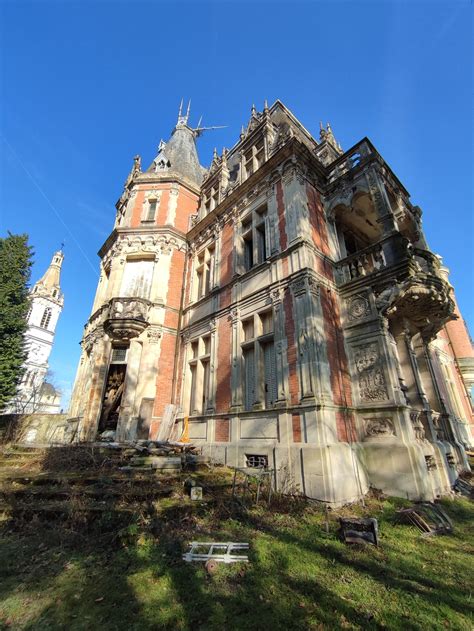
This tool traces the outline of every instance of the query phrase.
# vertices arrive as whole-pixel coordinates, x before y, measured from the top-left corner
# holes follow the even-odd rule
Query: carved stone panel
[[[365,295],[361,294],[357,294],[348,299],[347,303],[347,307],[348,319],[351,323],[362,319],[370,315],[371,311],[370,305],[369,301]]]
[[[392,420],[389,418],[364,418],[365,426],[366,440],[383,439],[390,438],[395,436],[394,426]]]
[[[357,372],[360,397],[361,401],[366,402],[380,402],[388,400],[388,393],[379,348],[376,342],[371,343],[356,347],[354,353],[355,364]]]

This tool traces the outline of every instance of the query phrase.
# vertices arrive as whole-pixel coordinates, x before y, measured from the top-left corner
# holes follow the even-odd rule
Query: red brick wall
[[[293,438],[293,442],[301,442],[302,440],[301,418],[299,413],[293,413],[292,416],[292,426]]]
[[[338,439],[344,442],[349,442],[349,437],[348,435],[350,431],[352,433],[351,440],[353,443],[357,440],[356,436],[355,421],[354,416],[352,412],[344,411],[336,411],[336,424]]]
[[[343,342],[343,334],[341,326],[340,313],[339,307],[337,299],[332,291],[322,287],[321,290],[321,303],[323,315],[328,360],[330,369],[330,378],[334,404],[342,406],[352,406],[352,390],[347,358]],[[343,427],[345,427],[343,421],[345,417],[338,417],[341,419],[337,423],[338,434],[339,440],[347,441],[347,435]]]
[[[160,354],[158,362],[156,386],[156,394],[153,415],[162,417],[166,404],[172,403],[172,392],[174,368],[176,340],[176,335],[168,332],[164,332],[162,337]]]
[[[459,319],[450,321],[445,326],[445,328],[453,349],[454,355],[458,358],[466,358],[474,356],[474,350],[464,321],[458,307],[457,302],[455,302],[455,314]],[[454,294],[452,292],[451,297],[455,300]]]
[[[307,183],[307,194],[309,217],[313,242],[318,251],[329,257],[331,253],[325,215],[319,192],[312,186]],[[333,272],[332,265],[325,259],[317,258],[317,271],[322,275],[330,280],[333,280]]]
[[[158,211],[156,218],[155,224],[159,226],[165,226],[166,219],[168,212],[168,207],[170,195],[169,190],[169,185],[165,187],[164,186],[160,186],[162,193],[159,206]]]
[[[297,353],[295,337],[295,327],[293,311],[293,303],[291,295],[288,291],[284,297],[285,328],[288,346],[287,355],[289,374],[289,387],[290,401],[293,405],[299,403],[299,389],[297,371]]]
[[[230,439],[230,423],[229,419],[215,419],[215,442],[228,442]]]
[[[184,282],[184,273],[185,255],[184,251],[172,250],[167,296],[166,294],[166,305],[175,309],[179,310],[181,306],[181,300]]]
[[[199,199],[197,195],[180,186],[179,191],[178,204],[176,212],[175,225],[176,229],[184,233],[188,232],[189,222],[189,218],[191,214],[195,214],[198,210]]]
[[[223,227],[222,231],[221,240],[220,265],[220,284],[224,285],[230,282],[233,275],[233,260],[234,242],[233,244],[234,227],[231,222],[227,222]]]
[[[218,322],[217,355],[216,388],[216,410],[218,413],[227,412],[231,404],[231,327],[230,323],[226,317],[221,317]]]
[[[286,250],[288,242],[286,230],[286,225],[285,210],[284,201],[283,188],[281,180],[276,183],[276,195],[278,218],[279,235],[280,239],[280,245],[281,251]]]
[[[130,223],[130,227],[134,228],[140,225],[143,210],[143,206],[145,191],[138,191],[137,195],[135,199],[135,204],[133,208]]]

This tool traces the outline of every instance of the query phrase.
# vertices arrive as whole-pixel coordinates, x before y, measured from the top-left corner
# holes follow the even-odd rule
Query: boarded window
[[[138,297],[148,299],[150,294],[154,265],[154,261],[149,258],[144,260],[127,260],[125,266],[124,272],[122,280],[121,293],[121,297]]]
[[[268,342],[263,345],[264,368],[265,390],[265,408],[272,407],[275,403],[277,398],[277,387],[275,357],[274,342]]]
[[[244,360],[245,382],[245,410],[251,410],[255,400],[255,354],[253,346],[252,348],[246,349],[243,354]]]

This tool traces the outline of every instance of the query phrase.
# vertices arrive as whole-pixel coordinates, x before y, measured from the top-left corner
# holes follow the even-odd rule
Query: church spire
[[[41,295],[50,297],[55,300],[59,301],[61,299],[60,278],[61,269],[64,258],[64,253],[61,249],[54,253],[50,264],[43,276],[38,280],[33,289],[33,293],[40,293]]]

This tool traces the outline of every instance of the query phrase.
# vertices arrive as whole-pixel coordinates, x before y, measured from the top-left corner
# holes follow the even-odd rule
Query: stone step
[[[144,467],[148,466],[153,469],[172,469],[181,470],[182,466],[182,462],[181,457],[148,456],[134,456],[130,461],[130,465],[133,467]]]
[[[26,501],[33,498],[38,499],[59,498],[61,497],[66,499],[79,496],[93,498],[105,498],[110,497],[136,500],[153,497],[166,496],[172,492],[174,487],[169,485],[163,486],[156,486],[156,482],[153,486],[144,489],[142,484],[138,489],[134,488],[112,487],[101,488],[87,487],[74,490],[69,487],[48,486],[38,487],[11,488],[0,492],[0,498],[7,499],[12,499],[15,501]]]
[[[41,503],[20,503],[13,505],[2,503],[0,501],[0,514],[9,515],[16,512],[20,512],[30,514],[46,513],[58,514],[62,513],[65,514],[81,512],[110,512],[112,506],[107,502],[86,502],[79,504],[73,504],[69,501],[57,501],[45,502],[41,501]],[[136,512],[136,507],[120,506],[121,507],[113,506],[114,513],[132,513]]]
[[[149,468],[128,467],[124,467],[123,470],[119,470],[108,475],[86,472],[72,472],[62,473],[40,472],[36,473],[32,472],[25,473],[15,470],[10,470],[6,476],[5,471],[0,477],[0,489],[3,487],[12,483],[38,486],[52,484],[62,484],[66,482],[73,485],[92,485],[100,483],[105,484],[119,484],[123,483],[132,484],[141,484],[155,480],[157,470]],[[166,475],[166,479],[174,479],[177,475],[171,469]]]

